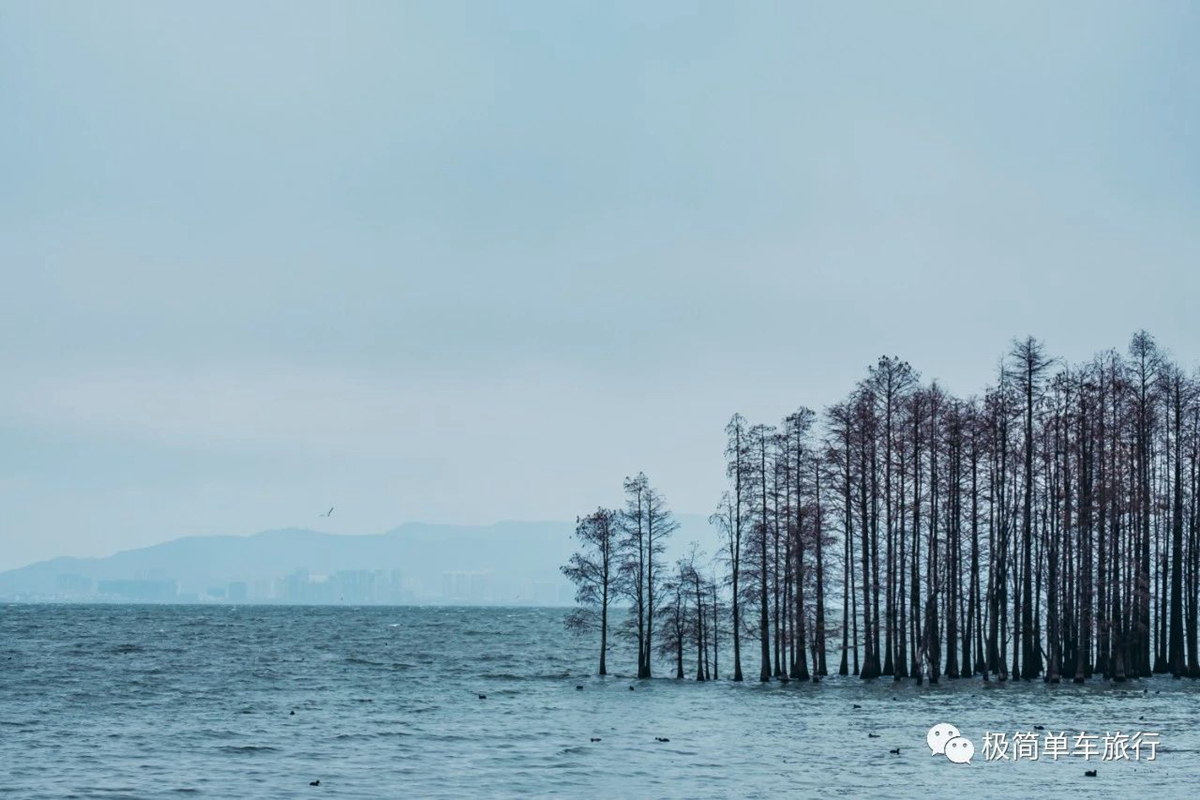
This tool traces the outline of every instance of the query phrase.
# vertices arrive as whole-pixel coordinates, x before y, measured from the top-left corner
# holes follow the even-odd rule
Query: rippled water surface
[[[218,797],[651,796],[822,796],[953,797],[1107,795],[1167,797],[1192,794],[1200,771],[1200,682],[1157,678],[1111,687],[1097,679],[1084,686],[943,680],[937,687],[833,677],[819,685],[629,679],[631,651],[612,654],[616,677],[594,678],[594,643],[572,638],[562,627],[563,611],[546,609],[13,606],[0,607],[0,795],[19,797],[157,797],[184,793]],[[1156,732],[1162,742],[1155,762],[984,762],[981,753],[984,731],[1029,731],[1039,724],[1050,730]],[[954,723],[977,747],[973,765],[957,765],[929,754],[924,733],[936,722]]]

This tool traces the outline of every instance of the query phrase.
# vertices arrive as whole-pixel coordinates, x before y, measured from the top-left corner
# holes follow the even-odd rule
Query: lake
[[[1085,685],[945,680],[934,686],[832,677],[819,684],[735,684],[723,678],[733,662],[728,642],[721,642],[721,681],[632,680],[633,650],[618,648],[609,655],[610,677],[594,677],[596,644],[563,630],[564,609],[513,608],[11,605],[0,608],[0,795],[16,797],[479,797],[553,794],[572,797],[883,796],[893,797],[1140,796],[1189,794],[1200,774],[1200,682],[1161,677],[1111,686],[1097,678]],[[1097,733],[1097,757],[985,760],[984,733]],[[976,749],[970,765],[932,755],[925,734],[936,723],[954,724]],[[1103,734],[1158,734],[1156,757],[1103,762]],[[746,645],[746,674],[757,675],[754,646]]]

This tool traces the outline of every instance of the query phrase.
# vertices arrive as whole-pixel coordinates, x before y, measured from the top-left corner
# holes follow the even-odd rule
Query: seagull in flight
[[[321,517],[331,517],[334,509],[334,507],[330,507],[330,509],[326,512],[319,515]]]

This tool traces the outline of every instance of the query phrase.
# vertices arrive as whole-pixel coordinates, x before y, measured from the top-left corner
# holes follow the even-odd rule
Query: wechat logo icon
[[[961,734],[955,726],[945,723],[940,723],[929,729],[926,740],[933,756],[943,755],[951,762],[957,764],[970,764],[975,751],[973,743]]]

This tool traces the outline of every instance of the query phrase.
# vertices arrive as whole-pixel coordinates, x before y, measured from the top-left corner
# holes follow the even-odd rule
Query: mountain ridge
[[[294,527],[268,529],[244,536],[224,534],[186,536],[101,557],[59,556],[0,573],[0,598],[20,600],[82,600],[97,599],[272,602],[349,602],[348,597],[370,602],[456,602],[501,603],[507,599],[525,602],[535,595],[544,605],[569,602],[571,594],[559,570],[575,549],[574,522],[506,520],[485,525],[407,522],[379,533],[339,534]],[[665,561],[684,553],[684,542],[693,539],[715,543],[714,533],[701,515],[678,514],[681,525]]]

